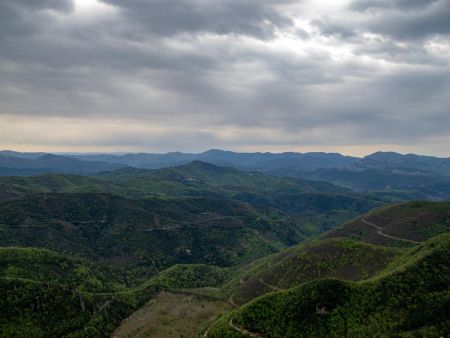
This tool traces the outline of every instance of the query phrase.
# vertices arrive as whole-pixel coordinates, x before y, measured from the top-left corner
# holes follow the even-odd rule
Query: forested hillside
[[[208,329],[208,337],[245,337],[250,336],[273,337],[316,337],[375,336],[379,335],[392,336],[413,336],[436,337],[445,336],[450,332],[449,309],[450,296],[449,292],[450,268],[449,264],[450,250],[450,239],[447,233],[409,251],[395,269],[371,279],[355,283],[331,279],[322,279],[303,284],[299,287],[262,296],[221,318]]]
[[[359,306],[354,318],[348,318],[346,307],[367,292],[367,302],[372,302],[372,291],[360,291],[363,286],[378,291],[378,281],[395,274],[400,267],[415,264],[434,248],[444,246],[450,226],[449,202],[412,202],[390,206],[389,199],[377,194],[356,193],[327,183],[294,178],[275,177],[259,172],[250,172],[198,162],[194,162],[184,166],[153,170],[127,168],[90,176],[50,174],[27,177],[4,177],[0,179],[0,281],[3,297],[0,303],[0,336],[61,337],[107,337],[114,331],[114,335],[131,334],[141,338],[156,332],[164,336],[171,334],[221,336],[243,335],[255,332],[271,337],[296,336],[298,328],[317,336],[329,331],[341,335],[342,324],[350,332],[385,332],[391,323],[374,326],[361,321],[362,317],[386,319],[383,308],[390,314],[390,304],[379,303],[375,308]],[[292,320],[284,321],[277,332],[268,330],[264,306],[266,297],[286,319],[308,313],[302,306],[316,302],[316,292],[325,289],[316,311],[325,318],[337,305],[343,307],[343,316],[339,311],[337,322],[318,324],[307,316],[299,324]],[[177,319],[180,310],[190,312],[189,326],[183,321],[171,328],[165,324]],[[446,323],[434,321],[430,332],[443,332]],[[407,310],[422,304],[404,300]],[[298,313],[289,314],[291,303],[299,306]],[[393,320],[399,323],[411,314]],[[280,320],[277,316],[270,314],[271,320]],[[211,321],[218,316],[222,316],[211,326]]]

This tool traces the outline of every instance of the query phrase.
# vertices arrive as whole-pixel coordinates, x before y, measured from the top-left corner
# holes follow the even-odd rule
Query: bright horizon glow
[[[270,143],[273,138],[277,138],[272,129],[245,129],[237,127],[224,127],[220,131],[216,131],[214,126],[203,126],[197,131],[204,134],[206,138],[215,135],[214,139],[206,146],[185,145],[179,146],[170,141],[175,136],[188,138],[192,136],[189,128],[150,124],[137,120],[113,120],[96,118],[88,120],[81,120],[74,118],[49,117],[41,118],[29,117],[18,119],[13,116],[0,116],[0,128],[3,132],[0,136],[0,149],[24,152],[53,152],[64,153],[72,152],[76,153],[93,152],[113,153],[118,152],[137,153],[141,152],[154,153],[163,153],[180,151],[190,153],[199,153],[211,149],[219,149],[240,152],[271,152],[275,153],[288,152],[322,152],[339,153],[350,156],[362,157],[378,151],[392,151],[404,154],[409,153],[441,157],[450,157],[448,146],[431,153],[426,146],[391,144],[366,144],[356,145],[352,144],[318,145],[291,145],[287,144],[271,145],[263,142]],[[244,135],[248,138],[262,143],[259,145],[233,145],[233,140]],[[445,144],[444,140],[436,138],[435,143]],[[152,136],[155,140],[147,142],[148,135]],[[33,139],[40,139],[41,143],[32,143]],[[160,139],[170,140],[161,143]]]
[[[230,151],[240,153],[282,153],[286,152],[305,153],[315,152],[332,153],[338,153],[345,156],[364,157],[379,151],[384,152],[394,152],[405,155],[410,154],[447,158],[446,153],[433,153],[435,154],[426,153],[426,148],[422,151],[416,152],[411,147],[394,145],[384,145],[379,148],[375,146],[366,147],[349,145],[348,146],[330,147],[315,147],[277,148],[260,148],[256,147],[231,149],[227,148],[214,147],[192,150],[186,150],[174,149],[165,151],[151,150],[151,147],[139,149],[131,149],[127,147],[85,147],[68,147],[48,146],[44,147],[36,146],[32,146],[9,148],[0,148],[2,150],[21,152],[42,153],[67,154],[132,154],[143,153],[162,154],[174,152],[193,153],[201,153],[213,149],[217,149],[225,151]]]

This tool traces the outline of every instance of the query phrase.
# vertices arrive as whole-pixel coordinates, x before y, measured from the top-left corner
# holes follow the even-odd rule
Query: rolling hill
[[[204,265],[191,265],[175,266],[139,284],[128,271],[112,267],[108,265],[71,257],[47,250],[31,248],[13,248],[0,248],[0,288],[2,295],[0,302],[0,337],[34,337],[38,338],[59,337],[108,337],[121,320],[162,290],[219,285],[228,277],[228,271],[217,267]],[[128,283],[133,280],[133,285]]]
[[[296,176],[300,173],[314,171],[319,169],[346,168],[357,170],[378,169],[390,169],[402,172],[410,172],[431,173],[446,176],[450,176],[450,159],[412,154],[403,155],[395,152],[376,152],[361,158],[332,153],[323,153],[319,152],[301,153],[288,152],[284,153],[241,153],[212,149],[202,153],[194,154],[177,152],[162,154],[150,154],[146,153],[117,155],[105,154],[89,155],[69,155],[84,160],[110,162],[140,168],[160,168],[185,164],[197,160],[217,165],[237,167],[243,169],[264,171],[289,176]]]
[[[5,247],[0,250],[0,286],[7,297],[0,301],[0,311],[4,314],[0,323],[1,332],[6,335],[96,337],[108,336],[123,319],[143,305],[142,309],[125,322],[119,332],[134,332],[133,328],[145,319],[160,320],[164,319],[150,310],[150,304],[170,313],[164,302],[181,311],[191,311],[189,307],[206,307],[212,317],[229,310],[229,304],[242,306],[228,314],[224,314],[206,330],[208,337],[239,337],[254,333],[270,337],[298,336],[299,332],[305,332],[306,336],[341,335],[345,333],[368,335],[383,332],[440,335],[449,327],[444,317],[448,290],[443,288],[448,267],[448,237],[449,203],[413,202],[382,208],[315,239],[249,263],[231,268],[219,268],[213,264],[232,265],[246,260],[221,261],[222,257],[232,257],[242,238],[248,246],[248,240],[233,223],[243,219],[248,226],[255,217],[261,217],[262,229],[257,222],[252,225],[263,237],[269,230],[276,234],[280,225],[263,219],[256,209],[236,201],[191,198],[135,200],[104,194],[49,194],[31,194],[24,198],[12,199],[0,204],[2,229],[0,237]],[[394,245],[388,241],[374,245],[369,237],[355,237],[353,230],[345,233],[338,232],[363,219],[377,225],[385,231],[420,244]],[[205,248],[200,241],[188,251],[175,254],[166,247],[158,247],[162,242],[173,243],[177,241],[178,222],[182,219],[202,228]],[[229,224],[236,238],[224,232],[208,232],[216,217],[221,221],[229,216],[235,219]],[[199,321],[189,331],[201,330],[207,320],[204,313],[192,308],[192,320]],[[149,260],[144,251],[151,245],[162,254]],[[170,229],[170,240],[146,235]],[[143,236],[140,226],[147,225],[151,215],[157,219]],[[58,252],[43,249],[10,247],[17,244],[52,248]],[[165,332],[161,324],[154,323],[146,329]],[[426,315],[417,322],[417,308],[425,309]],[[208,264],[192,265],[173,265],[180,262],[199,262]],[[406,297],[409,288],[415,296],[414,301]],[[273,234],[265,239],[266,243],[275,243]],[[192,234],[188,231],[179,234],[185,240]],[[165,267],[169,268],[151,277],[145,277]],[[399,305],[405,310],[400,313],[395,312]],[[74,214],[84,219],[73,220]],[[115,243],[107,246],[112,237]],[[421,282],[414,286],[412,280]]]
[[[313,170],[321,168],[342,167],[349,165],[358,158],[334,153],[296,153],[292,152],[280,153],[241,153],[212,149],[198,154],[174,152],[163,154],[152,154],[146,153],[115,155],[106,154],[92,155],[88,154],[82,155],[71,155],[81,160],[103,161],[141,168],[152,168],[152,169],[183,165],[193,161],[201,161],[222,166],[230,166],[242,169],[267,171],[274,170],[280,170],[284,168],[295,168],[298,170]]]
[[[42,247],[95,259],[106,259],[131,263],[136,262],[143,266],[169,266],[174,263],[185,262],[210,263],[224,265],[234,264],[255,255],[267,254],[286,244],[289,227],[281,227],[275,222],[269,220],[250,206],[230,200],[192,199],[158,199],[134,200],[107,194],[38,194],[19,199],[13,199],[0,204],[0,245],[5,246],[18,245],[23,246]]]
[[[367,168],[390,169],[395,169],[399,171],[422,173],[431,173],[444,176],[450,176],[450,158],[438,158],[438,157],[409,154],[404,155],[393,152],[377,152],[363,158],[359,161],[356,161],[351,165],[357,168]]]
[[[0,245],[15,245],[41,247],[97,259],[112,259],[130,261],[141,260],[141,265],[166,267],[175,263],[208,263],[222,265],[231,265],[273,252],[285,246],[295,244],[311,236],[329,229],[337,223],[350,219],[384,203],[369,196],[355,194],[327,183],[291,178],[272,177],[258,172],[245,172],[232,168],[216,166],[201,162],[194,162],[184,166],[155,170],[122,169],[91,177],[71,175],[42,175],[31,177],[5,177],[0,179],[0,189],[3,200],[0,204]]]
[[[267,192],[290,193],[321,192],[349,193],[349,190],[324,182],[318,182],[296,178],[275,177],[258,172],[248,172],[229,167],[218,166],[199,161],[195,161],[181,166],[152,170],[125,169],[104,173],[96,176],[106,181],[124,185],[131,189],[148,194],[185,195],[199,195],[205,192],[217,194],[221,196],[228,196],[242,192],[251,192],[260,193]]]
[[[127,191],[119,186],[93,177],[68,174],[41,174],[36,176],[24,177],[14,176],[0,177],[0,201],[15,198],[25,197],[27,194],[50,193],[110,193],[118,195],[128,195]]]
[[[168,168],[175,166],[183,166],[191,162],[205,162],[216,165],[233,167],[252,172],[257,171],[280,177],[288,176],[332,183],[358,192],[370,192],[381,198],[399,201],[420,199],[431,200],[444,200],[450,198],[450,159],[410,154],[404,155],[392,152],[379,152],[360,158],[331,153],[238,153],[213,149],[199,154],[180,153],[152,154],[145,153],[133,154],[73,154],[57,155],[41,153],[22,153],[7,151],[0,151],[0,175],[13,175],[18,176],[36,175],[42,173],[66,173],[88,175],[120,168],[128,168],[112,174],[102,174],[106,178],[125,179],[134,176],[135,187],[141,188],[139,184],[144,182],[144,176],[156,176],[165,174],[156,172],[150,173],[135,168],[148,169]],[[182,188],[178,185],[156,186],[145,182],[144,186],[152,193],[154,189],[159,193],[169,194]],[[183,179],[194,185],[198,183],[182,173],[178,172],[164,179]],[[184,188],[180,191],[193,193],[192,189]]]
[[[153,170],[146,170],[131,168],[126,168],[100,173],[94,176],[90,176],[51,174],[39,175],[28,177],[0,177],[0,191],[5,195],[19,196],[27,193],[48,192],[64,193],[81,192],[103,192],[133,197],[137,196],[142,197],[159,195],[170,196],[211,196],[219,198],[231,197],[239,193],[276,193],[280,194],[307,193],[315,192],[320,193],[349,193],[350,190],[323,182],[318,182],[296,178],[286,178],[270,176],[259,172],[247,172],[228,167],[221,167],[202,162],[196,161],[183,166]]]
[[[341,212],[331,209],[327,212],[311,209],[302,214],[287,214],[280,210],[275,215],[245,203],[229,199],[193,198],[157,198],[136,200],[108,194],[86,193],[59,194],[51,193],[41,193],[8,200],[0,204],[0,245],[41,247],[94,259],[104,259],[131,263],[136,262],[149,269],[169,266],[176,263],[207,263],[227,266],[272,253],[283,247],[300,241],[329,227],[333,219],[350,218],[373,207],[369,202],[359,204],[352,200],[345,204],[340,204]]]
[[[349,169],[321,169],[313,172],[305,173],[298,176],[308,179],[327,182],[361,192],[373,191],[378,192],[389,192],[394,195],[396,193],[398,198],[409,199],[417,199],[444,200],[450,198],[450,177],[440,175],[432,174],[401,172],[383,169],[371,169],[354,171]]]
[[[435,337],[446,336],[450,330],[449,312],[450,296],[448,287],[450,278],[450,240],[449,235],[445,234],[432,239],[426,243],[410,250],[395,269],[389,272],[361,282],[349,282],[333,279],[322,279],[310,282],[288,290],[275,292],[262,296],[221,318],[208,328],[207,337],[245,337],[249,336],[270,337],[320,337],[373,336],[418,336]]]
[[[240,275],[239,280],[227,286],[235,304],[244,304],[262,294],[274,291],[292,288],[309,281],[326,278],[332,278],[349,281],[362,280],[373,276],[385,268],[397,257],[402,254],[403,250],[382,247],[351,239],[332,238],[316,240],[295,246],[260,262],[256,267]]]
[[[427,240],[437,235],[450,231],[450,202],[435,202],[417,201],[387,207],[373,212],[368,215],[336,228],[325,234],[325,237],[348,237],[362,240],[366,242],[388,246],[407,246],[414,245]]]
[[[258,296],[272,291],[292,288],[308,281],[325,278],[332,278],[348,281],[354,281],[367,279],[381,272],[404,253],[406,248],[418,245],[438,235],[450,232],[450,202],[409,202],[379,209],[335,228],[316,238],[281,251],[281,252],[244,266],[238,271],[237,276],[225,287],[224,291],[233,298],[234,304],[244,304]]]
[[[159,169],[120,168],[87,176],[67,174],[47,174],[28,177],[0,177],[0,288],[4,296],[0,302],[0,336],[67,337],[106,337],[112,333],[144,336],[153,332],[191,335],[196,332],[213,337],[247,336],[257,332],[260,337],[299,337],[299,330],[306,336],[371,336],[375,334],[396,335],[442,335],[449,326],[444,317],[448,307],[447,263],[450,226],[450,202],[411,202],[387,206],[392,195],[359,193],[325,182],[312,181],[300,178],[272,176],[260,171],[247,171],[195,161],[181,166]],[[190,313],[173,332],[164,324],[182,314]],[[406,288],[411,288],[414,299],[409,298]],[[209,326],[210,320],[221,314],[220,318]],[[33,156],[27,154],[22,159],[33,160]],[[423,308],[424,318],[417,318]]]

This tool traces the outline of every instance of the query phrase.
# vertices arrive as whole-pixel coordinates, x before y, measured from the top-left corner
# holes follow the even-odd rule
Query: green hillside
[[[119,331],[134,335],[142,320],[153,322],[144,325],[146,332],[183,332],[203,332],[214,317],[236,306],[241,307],[218,320],[208,331],[208,335],[228,337],[239,333],[240,327],[269,336],[295,336],[298,327],[317,336],[331,328],[340,334],[342,325],[352,334],[360,329],[363,337],[375,332],[398,331],[404,317],[388,322],[392,304],[377,304],[372,298],[378,284],[428,257],[449,239],[444,236],[425,245],[425,241],[450,230],[450,203],[414,202],[387,207],[384,199],[364,194],[357,194],[330,184],[290,178],[273,177],[257,172],[248,172],[196,162],[184,166],[155,170],[122,169],[89,177],[70,175],[48,175],[0,178],[0,290],[4,296],[0,301],[0,337],[107,337],[122,323]],[[335,309],[336,304],[344,309],[331,323],[317,324],[313,315],[296,324],[290,312],[295,307],[296,316],[306,314],[312,301],[320,319]],[[175,331],[171,331],[164,323],[183,315],[179,311],[188,312]],[[264,304],[265,297],[275,304],[277,316],[257,304]],[[282,315],[287,317],[277,332],[266,327],[278,321]],[[363,301],[355,313],[344,310],[356,300]],[[431,321],[432,329],[442,333],[441,326]],[[381,321],[380,327],[373,326],[378,317]],[[410,309],[408,300],[404,300],[406,309]],[[330,229],[324,236],[312,239]],[[320,290],[320,302],[315,299]],[[368,325],[365,318],[373,318]]]
[[[318,192],[323,193],[350,193],[350,190],[323,182],[308,181],[303,179],[271,176],[258,172],[248,172],[229,167],[222,167],[198,161],[194,161],[186,165],[168,168],[152,170],[141,170],[125,168],[97,175],[97,177],[107,182],[122,186],[135,193],[139,193],[143,196],[161,195],[194,196],[211,196],[232,197],[237,194],[245,192],[249,193],[292,194]]]
[[[442,233],[450,232],[450,202],[435,202],[417,201],[386,207],[375,211],[363,217],[332,230],[325,235],[327,237],[349,237],[380,245],[397,246],[409,246],[417,244]]]
[[[127,168],[101,174],[96,177],[90,177],[71,175],[56,175],[52,174],[29,177],[0,177],[0,202],[16,198],[25,198],[30,194],[40,194],[62,193],[79,194],[83,193],[98,194],[105,193],[135,199],[160,198],[164,200],[176,198],[232,199],[249,204],[272,220],[288,223],[297,228],[300,237],[305,238],[327,230],[335,225],[386,203],[383,199],[369,195],[355,194],[347,190],[327,183],[310,181],[299,179],[274,177],[256,172],[247,172],[227,167],[220,167],[200,162],[194,162],[184,166],[154,170],[143,170]],[[291,235],[289,244],[298,243],[298,235]]]
[[[327,232],[317,239],[292,247],[272,256],[242,267],[238,273],[239,277],[234,279],[226,288],[226,292],[231,295],[235,304],[244,304],[258,296],[273,291],[291,288],[307,281],[326,278],[333,278],[350,281],[367,279],[381,271],[405,252],[401,248],[411,247],[420,243],[441,233],[450,232],[450,202],[409,202],[379,209],[364,216]],[[374,224],[382,229],[375,228]]]
[[[0,253],[0,288],[2,295],[0,302],[0,337],[108,337],[121,320],[163,289],[189,288],[221,285],[229,276],[229,271],[212,266],[202,265],[177,265],[136,286],[130,286],[130,281],[135,281],[128,271],[63,255],[45,249],[15,248],[1,248]]]
[[[93,259],[103,259],[118,263],[137,264],[143,267],[152,268],[167,267],[176,263],[203,263],[223,265],[232,265],[259,256],[270,253],[288,244],[289,233],[295,234],[293,226],[288,224],[281,226],[279,222],[270,220],[250,206],[242,203],[230,200],[194,199],[173,199],[167,200],[157,199],[135,200],[104,194],[40,194],[28,196],[22,199],[13,199],[0,204],[0,246],[20,246],[41,247]],[[294,240],[300,241],[302,237],[300,233],[294,236]]]
[[[402,254],[402,250],[383,247],[349,239],[327,239],[325,240],[318,240],[295,246],[264,260],[248,272],[244,272],[234,284],[228,286],[229,291],[232,295],[234,303],[243,304],[264,293],[292,288],[308,281],[327,278],[333,278],[350,281],[368,279],[385,268],[397,257]]]
[[[132,274],[123,269],[109,265],[100,263],[94,263],[88,260],[70,257],[46,249],[32,248],[8,247],[0,247],[0,274],[1,278],[31,280],[38,282],[65,285],[76,288],[78,291],[95,292],[107,292],[122,291],[132,284],[134,280]]]
[[[392,196],[396,196],[401,200],[417,199],[426,200],[445,200],[450,198],[450,179],[448,174],[444,175],[437,173],[423,171],[419,169],[390,166],[378,168],[370,161],[368,167],[363,163],[361,168],[357,165],[353,168],[342,168],[320,169],[313,172],[302,172],[294,175],[302,178],[327,182],[360,192],[374,192],[378,194],[389,194]],[[436,166],[437,171],[444,169]]]
[[[215,322],[208,330],[208,337],[246,337],[248,332],[264,337],[368,337],[372,336],[437,337],[446,336],[450,331],[450,322],[449,318],[450,300],[449,284],[450,278],[450,236],[446,234],[431,240],[424,245],[409,250],[406,260],[394,270],[367,281],[353,283],[328,279],[314,281],[286,291],[274,292],[256,299]]]
[[[379,203],[357,197],[325,194],[322,202],[318,194],[308,198],[293,198],[289,209],[276,205],[272,207],[254,206],[247,202],[228,199],[198,198],[161,198],[133,199],[101,193],[39,193],[0,202],[0,246],[18,246],[41,247],[93,259],[104,259],[117,262],[136,264],[149,269],[165,268],[177,263],[201,263],[228,266],[240,263],[275,252],[284,247],[298,243],[333,226],[337,222],[347,220],[372,208]]]
[[[6,176],[0,178],[0,201],[24,196],[31,193],[111,193],[119,195],[126,194],[126,190],[114,184],[97,179],[92,177],[66,174],[44,174],[35,176],[25,177],[14,176],[10,177]]]

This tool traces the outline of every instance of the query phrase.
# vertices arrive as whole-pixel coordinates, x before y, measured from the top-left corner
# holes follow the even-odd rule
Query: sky
[[[450,0],[97,0],[0,0],[0,148],[23,151],[132,152],[202,151],[213,148],[241,151],[326,151],[361,156],[381,149],[450,157]]]

